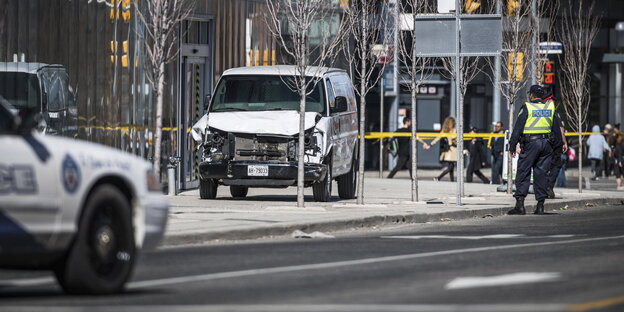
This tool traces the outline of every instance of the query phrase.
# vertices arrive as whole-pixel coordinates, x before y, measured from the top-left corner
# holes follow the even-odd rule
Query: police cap
[[[542,86],[538,85],[532,85],[529,90],[529,93],[534,95],[537,97],[542,98],[546,95],[546,91],[545,90]]]

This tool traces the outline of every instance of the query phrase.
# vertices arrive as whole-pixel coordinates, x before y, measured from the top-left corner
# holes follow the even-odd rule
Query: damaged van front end
[[[298,133],[299,114],[294,111],[282,111],[278,112],[233,112],[211,113],[203,142],[203,160],[198,168],[201,180],[217,180],[219,184],[230,186],[261,187],[284,187],[297,185]],[[324,161],[330,146],[327,134],[329,129],[327,121],[315,113],[306,113],[305,148],[305,167],[304,176],[306,187],[325,178],[328,168]]]

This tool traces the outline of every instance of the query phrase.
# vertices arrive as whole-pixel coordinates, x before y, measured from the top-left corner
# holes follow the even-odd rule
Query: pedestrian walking
[[[545,88],[546,92],[545,96],[542,100],[544,103],[553,105],[555,108],[555,113],[560,122],[561,140],[557,140],[560,144],[553,146],[553,150],[552,154],[551,163],[548,173],[548,199],[555,199],[554,187],[561,170],[561,169],[564,164],[562,160],[567,151],[568,147],[567,141],[565,135],[565,125],[563,120],[560,115],[557,111],[557,106],[555,102],[554,94],[551,88]],[[567,159],[567,156],[564,158]]]
[[[616,177],[616,190],[622,190],[622,176],[624,172],[624,136],[620,135],[617,135],[617,140],[615,145],[614,154],[614,159],[615,163],[614,168],[614,173]]]
[[[449,137],[437,137],[431,142],[431,146],[440,143],[440,151],[439,160],[445,167],[438,177],[434,178],[435,181],[439,181],[448,173],[451,181],[455,181],[454,176],[454,171],[457,160],[457,139]],[[444,134],[456,134],[455,123],[455,119],[449,116],[445,118],[442,128],[441,133]]]
[[[398,158],[397,163],[393,170],[389,173],[388,178],[393,178],[397,172],[407,165],[409,171],[410,177],[412,176],[411,163],[411,141],[409,136],[407,137],[403,136],[395,138],[398,143],[398,153],[397,151]],[[403,128],[398,129],[396,132],[411,133],[411,117],[403,117]],[[417,137],[417,141],[422,144],[424,149],[427,150],[429,149],[429,145],[421,139]]]
[[[504,154],[504,145],[505,137],[493,137],[491,145],[492,165],[492,175],[491,179],[493,184],[500,184],[502,180],[502,173]],[[503,133],[503,123],[499,120],[495,125],[494,133]]]
[[[479,170],[485,167],[486,163],[487,151],[482,138],[473,138],[466,146],[466,150],[469,155],[469,163],[467,167],[466,178],[466,182],[473,182],[473,174],[476,174],[481,180],[485,184],[489,184],[490,180]],[[470,134],[477,134],[477,129],[473,127],[470,131]]]
[[[607,178],[611,176],[614,168],[613,153],[604,151],[603,155],[602,168],[603,169],[604,177]],[[607,143],[613,152],[616,143],[614,133],[612,132],[613,128],[611,124],[607,123],[603,129],[603,135]]]
[[[561,139],[559,120],[555,113],[554,103],[545,103],[541,100],[545,94],[544,88],[538,85],[532,85],[529,90],[529,100],[521,108],[514,127],[509,143],[511,156],[519,155],[516,178],[516,192],[514,196],[516,200],[516,206],[507,213],[513,215],[526,215],[524,201],[529,191],[531,170],[533,174],[535,197],[538,202],[534,214],[544,214],[544,203],[547,196],[548,182],[547,175],[550,165],[553,146],[558,146]]]
[[[605,153],[611,152],[611,149],[605,139],[603,135],[599,134],[591,134],[586,143],[589,149],[588,154],[589,161],[590,159],[593,176],[590,180],[596,180],[600,179],[601,173],[601,163],[603,159]],[[592,127],[592,132],[596,133],[600,133],[600,128],[597,124]]]

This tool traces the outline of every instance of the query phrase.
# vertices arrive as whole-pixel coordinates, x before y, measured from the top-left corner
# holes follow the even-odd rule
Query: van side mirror
[[[342,96],[339,96],[335,98],[335,107],[331,111],[335,113],[344,112],[348,110],[348,106],[346,97]]]

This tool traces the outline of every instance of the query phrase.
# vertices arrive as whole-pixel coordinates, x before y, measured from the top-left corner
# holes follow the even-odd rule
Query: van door
[[[347,173],[350,169],[351,161],[353,154],[353,149],[355,142],[354,137],[357,133],[357,113],[354,109],[356,104],[354,95],[351,83],[349,79],[346,75],[338,75],[330,77],[335,96],[342,96],[346,98],[348,103],[348,111],[337,113],[332,118],[338,119],[339,127],[336,134],[336,146],[334,156],[335,176]]]

